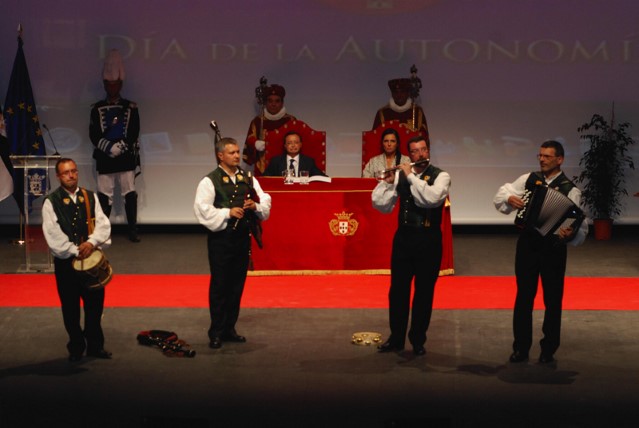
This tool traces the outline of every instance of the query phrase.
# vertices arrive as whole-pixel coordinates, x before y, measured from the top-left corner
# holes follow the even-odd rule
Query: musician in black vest
[[[91,290],[87,288],[85,274],[76,272],[71,265],[74,258],[84,259],[90,255],[95,248],[110,246],[110,222],[102,210],[98,200],[93,192],[87,191],[90,218],[87,218],[86,200],[82,189],[78,187],[78,172],[76,163],[68,158],[61,158],[56,165],[56,174],[60,182],[60,187],[47,196],[42,209],[43,221],[42,225],[45,238],[54,258],[55,275],[58,294],[61,302],[64,325],[69,337],[68,348],[70,361],[80,361],[86,349],[88,356],[100,358],[110,358],[112,354],[104,349],[104,337],[101,325],[105,293],[104,289]],[[83,302],[85,323],[83,330],[80,324],[81,314],[80,300]],[[94,222],[93,234],[88,233],[88,222]]]
[[[249,264],[249,255],[251,248],[251,222],[265,220],[269,217],[271,205],[271,196],[265,193],[250,171],[244,171],[239,168],[241,156],[236,140],[229,138],[221,138],[215,145],[218,167],[201,180],[197,188],[194,206],[195,215],[199,222],[208,229],[208,256],[211,275],[209,293],[209,305],[211,322],[208,334],[210,341],[209,346],[214,349],[220,348],[223,342],[245,342],[246,338],[237,333],[235,326],[239,316],[240,304]]]
[[[544,335],[540,342],[541,348],[539,362],[543,364],[553,363],[555,354],[560,344],[562,304],[567,256],[566,242],[577,246],[584,241],[587,234],[587,222],[583,221],[579,229],[568,228],[559,228],[557,234],[548,234],[545,238],[533,228],[523,228],[517,242],[515,262],[515,270],[517,285],[517,294],[514,309],[513,322],[514,342],[510,362],[518,363],[527,361],[533,338],[532,327],[534,299],[537,291],[539,278],[541,277],[545,309],[542,331]],[[512,183],[507,183],[500,187],[494,199],[496,209],[505,214],[524,208],[526,204],[522,198],[526,190],[533,191],[535,186],[544,185],[563,193],[579,207],[582,193],[566,176],[560,169],[564,159],[563,145],[552,140],[542,143],[538,156],[540,171],[524,174]]]
[[[427,140],[422,135],[408,140],[408,148],[411,161],[416,164],[403,163],[399,165],[397,170],[378,183],[372,194],[372,206],[383,213],[391,213],[399,198],[398,226],[393,239],[391,259],[391,283],[389,293],[389,312],[390,336],[386,342],[379,346],[379,352],[396,352],[404,349],[410,309],[411,282],[415,279],[410,328],[407,333],[415,355],[425,355],[426,333],[430,322],[435,284],[438,278],[442,254],[442,235],[441,231],[442,207],[448,195],[451,179],[448,173],[430,164],[430,148]]]

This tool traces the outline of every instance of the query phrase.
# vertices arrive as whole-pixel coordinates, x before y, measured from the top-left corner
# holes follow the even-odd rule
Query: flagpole
[[[20,210],[19,217],[19,235],[18,239],[11,240],[11,244],[21,246],[25,244],[24,233],[24,215]],[[18,38],[18,43],[20,44],[22,37],[23,32],[23,28],[21,23],[19,23],[17,28]]]
[[[11,243],[14,245],[21,246],[25,244],[24,233],[24,216],[21,212],[19,215],[20,220],[19,229],[19,237],[20,238],[11,240]]]

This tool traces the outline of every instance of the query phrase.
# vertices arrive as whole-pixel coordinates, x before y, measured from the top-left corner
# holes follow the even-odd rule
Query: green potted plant
[[[629,195],[625,186],[625,176],[626,168],[634,169],[633,159],[628,153],[629,149],[635,142],[628,133],[630,125],[628,122],[614,123],[614,104],[610,124],[600,114],[594,114],[589,122],[585,123],[578,128],[581,140],[586,143],[586,149],[579,162],[579,166],[583,168],[580,174],[574,178],[576,182],[583,185],[582,194],[582,203],[588,210],[593,219],[594,233],[595,239],[603,240],[610,239],[613,219],[621,214],[623,206],[623,197]]]

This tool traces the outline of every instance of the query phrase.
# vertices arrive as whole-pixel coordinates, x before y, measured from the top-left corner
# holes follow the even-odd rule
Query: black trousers
[[[512,349],[527,355],[532,345],[533,306],[538,287],[539,277],[541,280],[545,312],[542,330],[544,336],[540,342],[542,352],[553,355],[560,345],[560,337],[563,294],[567,255],[566,245],[553,236],[544,238],[533,230],[524,230],[520,236],[517,243],[515,270],[517,282],[517,293],[514,310],[513,323],[514,340]]]
[[[396,231],[393,241],[391,260],[391,284],[389,292],[389,320],[391,335],[389,339],[395,346],[404,347],[410,311],[411,318],[410,329],[407,335],[412,346],[422,346],[426,341],[426,334],[431,318],[435,284],[438,279],[442,255],[442,238],[441,231],[438,226],[427,228],[402,226]],[[414,278],[414,290],[411,313],[410,304],[411,284]]]
[[[236,323],[238,319],[240,310],[240,304],[248,269],[250,246],[250,236],[247,228],[235,231],[229,228],[221,232],[208,232],[208,256],[211,275],[209,290],[209,304],[211,323],[208,333],[210,339],[234,332]]]
[[[61,304],[64,325],[69,337],[67,348],[70,354],[80,355],[86,350],[93,353],[104,348],[104,337],[101,325],[101,321],[104,305],[105,292],[104,288],[96,290],[90,290],[85,287],[85,274],[77,273],[72,267],[72,258],[66,259],[54,258],[55,274],[57,289]],[[81,326],[81,300],[84,308],[84,330]]]

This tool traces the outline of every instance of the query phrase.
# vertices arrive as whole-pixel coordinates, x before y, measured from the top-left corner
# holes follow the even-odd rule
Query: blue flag
[[[46,156],[46,151],[35,103],[23,48],[22,36],[18,36],[18,48],[13,67],[4,106],[4,115],[6,126],[6,132],[10,151],[12,155],[27,156]],[[28,170],[27,181],[27,191],[30,209],[32,200],[44,194],[47,185],[45,170],[34,169]],[[14,169],[13,175],[14,187],[14,196],[19,206],[19,210],[23,213],[25,189],[24,184],[24,170]]]

